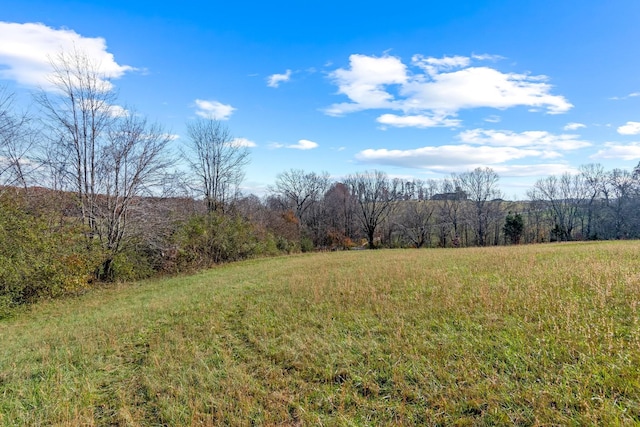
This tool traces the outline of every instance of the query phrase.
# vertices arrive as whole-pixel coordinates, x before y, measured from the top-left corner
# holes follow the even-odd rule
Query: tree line
[[[580,173],[555,175],[539,179],[527,193],[529,200],[505,201],[499,186],[499,175],[490,168],[479,168],[440,179],[405,181],[397,178],[391,179],[381,171],[370,171],[351,175],[341,182],[330,182],[327,174],[308,173],[293,169],[279,174],[266,201],[267,205],[291,212],[300,226],[301,239],[311,239],[314,248],[359,247],[364,240],[367,247],[449,247],[482,246],[581,240],[624,239],[640,239],[640,164],[631,172],[621,169],[605,170],[599,163],[580,166]]]
[[[591,239],[624,239],[640,237],[640,165],[633,172],[617,169],[607,171],[595,164],[583,166],[579,174],[552,176],[537,181],[524,201],[505,201],[499,188],[499,175],[489,168],[479,168],[437,180],[401,180],[376,170],[351,174],[336,182],[327,173],[290,169],[280,173],[264,198],[239,191],[249,159],[248,149],[237,142],[223,123],[213,119],[199,119],[187,122],[187,139],[178,152],[171,150],[173,135],[132,108],[119,106],[114,86],[82,51],[62,52],[52,60],[51,87],[34,94],[35,114],[18,111],[13,93],[0,87],[0,310],[37,299],[81,291],[99,282],[136,279],[157,274],[171,274],[250,257],[300,251],[387,247],[461,247]]]

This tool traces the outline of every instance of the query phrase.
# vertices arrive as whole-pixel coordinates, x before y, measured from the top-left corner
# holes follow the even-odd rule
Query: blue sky
[[[369,169],[383,170],[393,177],[431,179],[488,165],[501,175],[500,185],[507,198],[522,197],[538,177],[576,171],[581,164],[600,163],[607,168],[633,169],[640,159],[640,2],[631,0],[450,1],[362,2],[230,2],[62,1],[2,0],[0,7],[0,81],[24,96],[46,81],[47,57],[63,47],[76,44],[101,61],[118,91],[122,107],[134,109],[161,123],[176,136],[175,147],[186,142],[185,123],[200,116],[212,116],[225,121],[233,135],[251,148],[251,162],[246,171],[245,191],[262,194],[278,173],[293,168],[329,173],[336,179]]]

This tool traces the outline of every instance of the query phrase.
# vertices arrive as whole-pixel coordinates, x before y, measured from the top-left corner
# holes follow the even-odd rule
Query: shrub
[[[105,276],[102,271],[96,275],[103,280],[112,281],[133,281],[148,278],[154,275],[155,272],[159,270],[159,266],[154,266],[154,261],[157,257],[156,254],[143,244],[138,244],[125,247],[124,249],[111,256],[108,260],[108,271]],[[104,268],[107,262],[103,262],[101,268]]]
[[[300,248],[302,252],[312,252],[315,248],[314,244],[312,239],[308,237],[302,237],[300,241]]]
[[[45,213],[33,214],[28,211],[21,196],[5,193],[0,195],[0,306],[0,312],[11,307],[32,302],[40,298],[53,297],[75,292],[84,288],[88,285],[91,272],[96,264],[91,258],[91,251],[87,251],[86,242],[79,228],[60,219],[56,221]]]
[[[269,235],[256,229],[248,220],[236,215],[223,214],[212,212],[207,214],[194,216],[185,223],[177,235],[177,245],[179,252],[178,268],[207,267],[216,264],[240,260],[263,254],[266,251],[273,251],[274,245],[273,238]]]

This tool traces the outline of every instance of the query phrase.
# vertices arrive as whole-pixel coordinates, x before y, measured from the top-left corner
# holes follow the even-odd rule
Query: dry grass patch
[[[416,425],[585,425],[640,424],[640,283],[639,242],[609,242],[473,249],[366,251],[315,254],[237,263],[189,277],[135,284],[124,289],[95,291],[81,298],[40,304],[30,312],[0,323],[0,423],[7,425]]]

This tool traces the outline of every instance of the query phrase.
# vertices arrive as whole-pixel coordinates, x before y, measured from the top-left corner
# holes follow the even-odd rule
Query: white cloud
[[[495,61],[493,62],[500,60],[505,59],[504,57],[500,55],[482,54],[472,54],[472,58],[476,60],[483,61]]]
[[[581,128],[585,128],[587,126],[581,123],[572,122],[570,123],[569,123],[563,127],[563,130],[577,130]]]
[[[632,92],[625,96],[620,97],[616,96],[609,98],[611,100],[624,100],[626,99],[640,96],[640,92]]]
[[[353,102],[351,103],[335,104],[324,111],[328,114],[336,116],[355,111],[376,108],[393,108],[393,95],[384,90],[384,86],[395,84],[404,84],[408,81],[406,66],[397,58],[389,56],[378,57],[354,54],[350,58],[350,69],[337,69],[329,75],[338,86],[338,92],[345,95]]]
[[[635,142],[628,144],[623,144],[611,142],[607,142],[604,149],[599,150],[597,153],[591,156],[592,159],[620,159],[629,161],[630,160],[636,160],[640,159],[640,142]]]
[[[479,147],[467,145],[444,145],[435,147],[424,147],[416,149],[405,150],[371,149],[362,151],[355,156],[358,161],[365,163],[395,166],[428,170],[439,173],[463,172],[478,167],[490,167],[503,177],[532,177],[554,175],[559,175],[565,172],[577,173],[576,169],[564,163],[546,163],[509,165],[504,162],[524,159],[530,157],[545,158],[545,151],[507,147]]]
[[[483,107],[503,109],[519,106],[525,106],[539,110],[544,109],[549,115],[567,112],[573,106],[562,96],[551,94],[552,86],[547,82],[548,78],[542,75],[534,76],[527,74],[505,73],[486,66],[471,66],[472,60],[496,59],[486,55],[475,55],[471,57],[455,56],[436,58],[414,55],[411,64],[412,70],[397,57],[387,55],[380,57],[352,54],[348,68],[340,68],[330,73],[330,77],[338,87],[338,93],[348,96],[349,102],[333,104],[324,110],[326,114],[336,116],[369,109],[384,109],[402,111],[408,117],[454,117],[459,110]],[[425,120],[405,119],[401,122],[405,125],[413,120],[416,126],[424,127]],[[458,125],[459,121],[453,120],[450,125]]]
[[[131,113],[130,111],[119,105],[113,104],[103,104],[98,107],[100,111],[105,113],[112,117],[117,118],[128,117]],[[80,104],[84,105],[84,109],[91,110],[96,106],[91,105],[89,100],[82,101]]]
[[[163,138],[165,138],[171,141],[173,141],[178,139],[181,137],[177,134],[171,134],[165,133],[167,134],[163,134]]]
[[[113,105],[109,106],[109,114],[113,117],[126,117],[129,115],[129,111],[124,108],[124,107],[117,105]]]
[[[468,145],[445,145],[433,147],[429,146],[416,149],[401,150],[377,149],[369,149],[361,151],[356,155],[356,159],[362,162],[413,168],[423,168],[438,169],[443,167],[462,166],[469,168],[503,163],[511,160],[534,156],[543,156],[543,152],[535,150],[529,150],[512,147],[493,147],[483,146],[479,147]]]
[[[308,140],[303,139],[299,140],[297,144],[289,145],[285,147],[292,149],[305,150],[307,150],[314,149],[318,147],[318,143]]]
[[[285,148],[301,150],[309,150],[317,148],[320,145],[315,142],[308,140],[302,139],[296,144],[287,145],[280,143],[272,143],[268,146],[273,149]]]
[[[231,145],[235,147],[245,147],[250,148],[255,147],[258,145],[256,143],[248,139],[244,138],[235,138],[231,141]]]
[[[625,125],[618,127],[617,131],[619,134],[626,135],[636,135],[640,134],[640,122],[628,121]]]
[[[228,120],[231,115],[236,109],[230,105],[223,104],[217,101],[196,99],[195,103],[198,109],[195,113],[199,116],[207,119],[222,120]]]
[[[504,73],[488,67],[471,67],[447,73],[440,73],[434,76],[433,80],[425,82],[414,79],[402,88],[402,92],[408,97],[404,106],[412,108],[426,109],[453,113],[463,109],[483,107],[490,107],[498,109],[504,109],[517,106],[546,107],[548,113],[553,114],[566,112],[573,106],[562,97],[549,94],[551,87],[539,76],[531,76],[524,74]]]
[[[421,128],[445,126],[446,127],[455,127],[459,125],[461,121],[454,119],[448,119],[444,117],[421,115],[400,116],[392,114],[384,114],[375,119],[381,124],[399,127],[416,127]]]
[[[85,37],[69,29],[55,29],[40,23],[21,23],[0,22],[0,79],[14,80],[20,84],[28,86],[38,86],[48,89],[52,87],[48,77],[52,71],[51,62],[62,52],[72,54],[76,51],[87,56],[92,63],[96,64],[107,79],[116,79],[121,77],[127,72],[134,70],[131,66],[117,64],[112,53],[108,53],[105,39],[100,37]]]
[[[570,151],[591,146],[591,143],[578,139],[578,135],[566,134],[557,135],[544,131],[526,131],[518,133],[512,131],[504,130],[497,131],[493,130],[474,129],[461,132],[458,136],[462,142],[480,145],[484,145],[506,147],[522,147],[538,149],[551,150],[555,153],[555,150]]]
[[[541,160],[555,159],[563,157],[563,152],[591,146],[589,142],[578,139],[577,135],[564,134],[555,135],[545,131],[527,131],[519,133],[505,130],[494,130],[474,129],[461,132],[456,136],[462,143],[437,146],[428,146],[415,149],[369,149],[361,151],[356,155],[356,160],[366,163],[432,170],[433,171],[448,172],[472,169],[476,167],[490,166],[498,172],[504,172],[505,176],[539,176],[543,170],[556,171],[566,171],[568,166],[561,163],[548,163],[524,165],[513,165],[505,163],[530,158]]]
[[[421,55],[414,55],[411,60],[412,64],[422,69],[431,76],[437,75],[441,71],[450,70],[456,68],[463,68],[469,66],[470,62],[470,58],[461,56],[446,56],[442,58],[425,57]]]
[[[283,74],[274,74],[268,77],[267,80],[267,85],[270,87],[277,88],[280,84],[280,83],[289,81],[292,73],[290,69],[287,69],[285,73]]]
[[[501,121],[501,117],[497,115],[492,115],[488,117],[483,120],[490,123],[498,123]]]
[[[548,163],[546,164],[509,165],[500,165],[492,166],[492,169],[502,177],[533,177],[557,175],[561,175],[566,172],[574,174],[579,173],[579,170],[573,167],[563,163]]]

